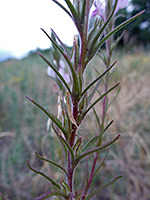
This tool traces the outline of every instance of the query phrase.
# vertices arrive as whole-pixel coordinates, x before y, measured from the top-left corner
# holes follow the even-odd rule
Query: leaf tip
[[[121,135],[120,134],[116,137],[117,141],[119,139]]]
[[[38,50],[37,54],[40,56],[42,55]]]
[[[30,101],[33,102],[33,100],[27,96],[24,97],[26,98]]]

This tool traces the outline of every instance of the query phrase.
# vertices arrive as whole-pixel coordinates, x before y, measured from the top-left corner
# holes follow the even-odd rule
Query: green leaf
[[[47,197],[57,196],[61,196],[65,198],[66,200],[67,196],[62,193],[56,192],[54,192],[50,193],[52,192],[45,194],[35,199],[36,200],[43,200],[49,198]]]
[[[82,118],[83,119],[88,112],[102,99],[105,97],[103,96],[105,96],[118,86],[120,83],[118,83],[104,93],[98,98],[97,97],[97,101],[96,99],[87,110],[83,113]]]
[[[42,176],[52,183],[52,185],[56,186],[59,190],[61,189],[59,185],[53,180],[42,172],[36,170],[31,167],[28,160],[27,161],[28,166],[30,169],[31,170],[36,173]]]
[[[91,45],[90,47],[91,44],[90,43],[92,42],[92,38],[94,38],[97,32],[101,27],[102,25],[102,21],[100,21],[97,17],[92,28],[89,30],[87,42],[87,49],[90,50]]]
[[[78,16],[76,11],[73,5],[70,1],[71,0],[65,0],[66,3],[69,8],[71,13],[72,13],[73,20],[79,32],[81,32],[81,26],[80,25]]]
[[[39,56],[48,64],[50,68],[52,68],[57,75],[65,86],[70,94],[71,94],[71,92],[69,86],[63,77],[55,67],[43,56],[45,55],[42,55],[42,54],[38,52]]]
[[[61,46],[61,48],[62,46],[67,56],[69,57],[70,55],[69,56],[70,53],[64,44],[60,39],[56,33],[55,33],[53,29],[51,29],[52,32],[59,42]]]
[[[64,143],[60,137],[60,134],[58,134],[56,129],[55,128],[53,123],[52,122],[52,127],[55,133],[60,141],[60,142],[62,145],[63,146],[66,157],[66,161],[67,161],[67,157],[68,153],[67,148]]]
[[[73,147],[73,150],[78,149],[81,144],[82,140],[82,138],[78,138],[76,142]]]
[[[92,108],[93,110],[93,112],[95,116],[98,126],[98,130],[102,129],[101,128],[100,119],[94,107]]]
[[[113,99],[110,101],[107,107],[107,111],[108,109],[114,101],[115,101],[119,94],[121,89],[121,87],[119,87],[117,92]]]
[[[60,184],[61,184],[67,194],[69,192],[70,194],[70,188],[68,184],[63,180],[62,180]]]
[[[81,98],[88,90],[89,89],[98,81],[106,74],[107,74],[108,71],[116,64],[117,60],[113,62],[111,66],[106,69],[103,73],[90,83],[84,90],[81,95]]]
[[[96,141],[102,136],[111,125],[113,123],[113,119],[103,130],[104,131],[101,131],[99,135],[95,136],[89,140],[87,144],[83,147],[82,152],[85,152],[86,151],[93,146]]]
[[[63,133],[64,133],[65,137],[67,137],[67,133],[65,129],[62,127],[62,123],[52,114],[50,113],[46,110],[40,105],[38,103],[26,96],[25,96],[28,100],[34,104],[44,112],[56,125],[60,128]]]
[[[56,163],[45,158],[37,154],[39,153],[35,152],[35,155],[42,160],[47,162],[55,166],[65,172],[66,176],[67,175],[67,171],[61,166]]]
[[[94,177],[105,163],[105,161],[108,155],[109,149],[108,147],[106,150],[106,152],[105,156],[99,166],[94,172],[93,177]]]
[[[82,22],[84,25],[84,21],[86,14],[85,16],[86,6],[86,0],[83,0],[83,4],[82,8],[81,17]]]
[[[69,143],[68,144],[68,140],[67,142],[60,134],[60,138],[67,148],[71,154],[72,158],[73,162],[75,158],[74,153]]]
[[[87,99],[87,104],[88,106],[96,92],[98,92],[98,90],[97,90],[102,80],[101,78],[94,87],[90,93]]]
[[[54,2],[60,7],[72,18],[72,17],[69,11],[61,4],[57,1],[55,0],[51,0]]]
[[[100,36],[103,32],[109,23],[115,11],[118,1],[119,0],[116,0],[115,3],[114,7],[110,15],[107,20],[102,27],[98,33],[93,40],[90,48],[88,52],[87,58],[88,58],[87,62],[89,62],[95,54],[96,51],[93,51],[94,46],[95,48],[96,43],[98,40]]]
[[[117,180],[123,177],[124,176],[119,176],[115,178],[106,184],[102,186],[96,190],[94,191],[83,200],[90,200],[92,198],[98,193],[102,190],[106,188],[112,184]]]
[[[141,11],[141,12],[135,15],[131,18],[122,23],[115,28],[104,37],[99,43],[93,52],[93,54],[95,54],[94,51],[95,52],[103,45],[105,41],[113,35],[122,28],[126,26],[128,24],[134,20],[146,11]]]
[[[79,87],[78,78],[75,70],[69,58],[63,51],[55,41],[48,35],[44,29],[41,29],[55,46],[59,51],[64,58],[68,65],[69,69],[70,69],[73,80],[74,85],[76,88],[75,92],[76,91],[79,91]]]
[[[82,138],[78,138],[78,139],[73,147],[73,149],[75,153],[76,157],[78,153],[78,152],[81,148]]]
[[[98,54],[98,55],[104,63],[105,65],[106,67],[107,65],[107,60],[106,56],[100,48]],[[111,54],[112,56],[112,52],[110,52]]]
[[[78,156],[76,160],[75,159],[74,167],[78,164],[80,160],[89,155],[102,150],[106,148],[112,144],[119,139],[120,135],[117,136],[113,139],[107,143],[103,145],[102,145],[99,147],[94,148],[88,151],[87,151],[79,156]]]

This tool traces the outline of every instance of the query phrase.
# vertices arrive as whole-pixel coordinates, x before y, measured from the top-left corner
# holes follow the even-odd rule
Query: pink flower
[[[53,78],[57,77],[56,76],[55,72],[48,66],[47,68],[47,72],[48,76],[52,77]]]
[[[59,72],[63,77],[65,79],[66,83],[69,83],[70,81],[70,77],[68,73],[65,73],[64,69],[62,67],[61,69],[60,67]]]
[[[104,20],[105,18],[105,7],[101,1],[100,0],[96,0],[94,3],[95,9],[92,13],[91,17],[94,17],[98,15],[99,16]]]
[[[117,7],[116,6],[115,14],[121,9],[126,8],[128,6],[129,2],[129,0],[118,0]]]
[[[94,4],[95,8],[95,9],[92,13],[91,17],[100,16],[104,21],[106,17],[106,2],[107,4],[106,0],[105,1],[103,0],[95,0]],[[118,0],[117,6],[116,7],[115,14],[121,9],[122,9],[128,6],[129,0]],[[115,4],[115,1],[114,2]]]

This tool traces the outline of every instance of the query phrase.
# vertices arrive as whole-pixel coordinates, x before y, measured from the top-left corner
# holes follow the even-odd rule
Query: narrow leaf
[[[68,152],[67,152],[67,147],[65,145],[60,136],[60,134],[58,134],[57,130],[55,129],[54,124],[52,123],[52,127],[59,140],[60,140],[60,142],[62,145],[64,149],[66,155],[66,158],[67,158],[67,154]],[[68,160],[66,159],[66,160]]]
[[[73,80],[73,82],[76,87],[76,91],[78,91],[79,86],[78,82],[78,78],[73,66],[69,58],[63,51],[55,41],[48,35],[44,29],[40,29],[43,31],[53,44],[58,50],[64,58],[68,65],[69,69],[70,69]],[[47,58],[45,61],[47,62]],[[68,90],[69,92],[70,94],[70,90]],[[44,60],[44,55],[43,58]]]
[[[68,184],[63,180],[62,179],[61,185],[65,188],[67,192],[70,192],[70,188]]]
[[[142,11],[139,13],[135,15],[131,18],[122,23],[115,28],[104,37],[99,43],[95,49],[95,51],[92,53],[96,54],[94,52],[95,52],[103,45],[105,41],[113,35],[122,28],[126,26],[128,24],[134,20],[138,17],[145,12],[145,11],[146,10]]]
[[[83,147],[82,152],[85,152],[86,151],[93,146],[96,141],[102,136],[111,125],[113,123],[113,119],[103,130],[104,131],[100,132],[100,134],[96,136],[95,136],[91,139],[90,139],[88,143]]]
[[[67,175],[67,171],[61,166],[56,163],[45,158],[37,154],[39,153],[35,152],[35,155],[42,160],[47,162],[55,166],[65,172],[66,176]]]
[[[91,41],[93,37],[94,39],[94,35],[96,34],[96,32],[99,28],[100,26],[101,28],[102,21],[99,21],[97,17],[96,19],[93,26],[89,32],[88,35],[87,45],[89,46],[90,45],[90,41]]]
[[[69,11],[61,4],[57,1],[55,0],[51,0],[54,2],[60,7],[72,18],[72,17]]]
[[[61,189],[59,185],[53,180],[42,172],[40,172],[36,170],[31,167],[28,160],[27,161],[28,166],[30,169],[31,170],[36,173],[42,176],[48,180],[49,181],[60,190]]]
[[[84,21],[85,14],[86,8],[86,0],[83,0],[83,5],[81,15],[82,24]]]
[[[124,176],[119,176],[115,178],[103,186],[94,191],[88,196],[83,200],[90,200],[91,199],[98,193],[102,190],[106,188],[112,184],[119,179],[123,177]]]
[[[98,98],[97,97],[97,101],[96,99],[92,104],[83,114],[82,119],[83,119],[86,114],[97,104],[100,100],[104,98],[104,96],[105,96],[118,86],[120,83],[118,83],[104,93]]]
[[[65,0],[65,1],[69,8],[71,13],[72,13],[73,20],[76,26],[79,31],[80,33],[81,31],[81,26],[80,25],[78,16],[75,9],[73,5],[70,1],[71,0]]]
[[[92,108],[93,110],[93,112],[95,116],[98,126],[98,130],[102,129],[101,128],[100,118],[99,117],[94,107]]]
[[[67,135],[66,131],[62,126],[61,122],[52,114],[50,113],[46,110],[40,105],[38,103],[26,96],[27,99],[34,104],[44,112],[55,124],[59,127],[66,137],[67,137]]]
[[[119,87],[117,92],[115,96],[109,103],[107,107],[107,111],[108,109],[118,96],[120,92],[121,88],[122,87]]]
[[[92,42],[91,47],[88,53],[88,57],[87,55],[88,61],[86,62],[89,62],[89,59],[90,61],[95,54],[95,51],[94,53],[93,48],[95,45],[100,36],[103,32],[109,23],[115,11],[118,1],[119,0],[116,0],[115,3],[114,7],[106,22],[104,24],[98,33],[95,37],[93,41]]]
[[[70,1],[71,0],[65,0],[65,1],[69,8],[71,12],[75,19],[77,16],[77,14],[75,9],[73,5]]]
[[[89,88],[90,88],[98,81],[106,74],[107,74],[108,71],[116,64],[117,60],[113,62],[111,66],[106,69],[103,73],[90,83],[84,90],[81,95],[81,97],[86,93]]]
[[[73,162],[75,158],[74,157],[74,153],[69,143],[68,144],[68,140],[67,142],[61,135],[60,138],[65,145],[68,149],[71,154]]]
[[[63,193],[53,192],[51,193],[48,193],[41,196],[35,199],[36,200],[43,200],[49,198],[47,197],[57,196],[61,196],[65,198],[66,200],[67,196],[66,197]]]
[[[63,77],[55,67],[43,56],[45,55],[42,55],[42,54],[38,52],[39,56],[48,64],[50,68],[52,68],[57,75],[60,79],[62,82],[66,87],[69,93],[71,93],[70,89],[67,83]]]
[[[69,54],[70,54],[68,50],[64,44],[60,39],[56,33],[55,33],[53,29],[51,29],[51,30],[61,45],[61,48],[62,46],[65,52],[68,56],[69,58]]]
[[[88,106],[96,92],[98,92],[98,90],[97,90],[102,80],[101,78],[94,87],[90,93],[87,99],[87,104]]]
[[[108,155],[109,149],[108,147],[106,150],[106,152],[105,156],[99,166],[94,172],[93,177],[94,177],[105,163],[106,160]]]
[[[107,143],[99,147],[94,148],[88,151],[87,151],[79,156],[77,158],[75,162],[75,167],[79,162],[80,160],[89,155],[104,149],[111,145],[112,144],[119,139],[120,135],[117,136],[113,139]]]

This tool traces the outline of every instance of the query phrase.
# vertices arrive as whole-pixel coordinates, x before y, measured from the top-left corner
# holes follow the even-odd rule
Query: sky
[[[46,32],[50,34],[50,28],[53,28],[54,30],[64,43],[68,45],[72,45],[73,39],[73,35],[77,33],[77,32],[71,19],[51,0],[0,0],[0,51],[6,51],[12,54],[16,57],[19,58],[26,55],[30,50],[34,50],[37,48],[45,49],[50,47],[50,42],[46,35],[42,32],[40,28],[43,28]],[[60,3],[65,1],[59,0]]]
[[[7,54],[12,55],[17,58],[20,58],[27,55],[28,51],[35,50],[38,48],[45,49],[49,48],[51,43],[44,33],[39,29],[42,28],[50,35],[50,28],[52,28],[64,43],[72,47],[73,39],[73,35],[77,34],[75,27],[70,17],[60,8],[51,0],[0,0],[0,61],[3,56],[5,57],[7,51]],[[66,5],[64,0],[57,0],[64,5]]]

